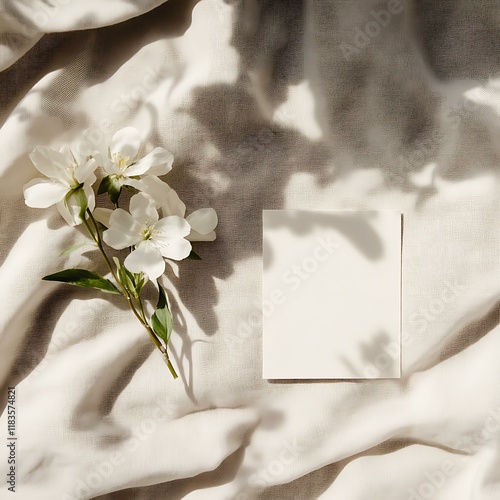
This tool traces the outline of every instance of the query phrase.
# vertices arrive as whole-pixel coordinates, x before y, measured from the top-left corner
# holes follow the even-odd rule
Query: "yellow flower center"
[[[155,228],[151,221],[147,221],[142,230],[142,238],[145,240],[149,240],[153,238],[158,231]]]
[[[123,172],[129,165],[130,163],[130,157],[126,156],[123,156],[119,153],[114,153],[113,156],[114,163],[115,163],[119,170]]]

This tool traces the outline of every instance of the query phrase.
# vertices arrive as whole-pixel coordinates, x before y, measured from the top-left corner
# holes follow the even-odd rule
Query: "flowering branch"
[[[82,269],[68,269],[46,276],[41,279],[61,282],[123,296],[132,312],[147,332],[151,340],[161,353],[174,379],[178,377],[168,355],[167,349],[173,328],[173,320],[165,291],[158,279],[165,271],[165,259],[181,260],[187,258],[200,259],[192,250],[191,241],[213,241],[218,220],[215,211],[210,208],[200,209],[185,217],[186,207],[172,188],[158,177],[169,172],[172,167],[173,155],[163,148],[158,147],[142,158],[138,158],[140,140],[138,131],[130,127],[118,131],[107,145],[101,131],[91,128],[84,133],[83,141],[71,148],[65,147],[58,151],[43,147],[36,148],[30,155],[33,165],[46,177],[34,179],[24,186],[25,203],[30,207],[43,208],[55,205],[67,223],[73,226],[83,224],[103,257],[114,282],[94,272]],[[154,312],[148,320],[141,293],[148,281],[155,283],[158,291],[158,301]],[[95,195],[93,186],[97,179],[95,173],[100,168],[106,174],[102,179],[97,190],[98,195],[107,193],[115,209],[95,208]],[[114,267],[106,252],[105,245],[117,250],[129,249],[129,253],[123,262],[113,256]],[[134,191],[127,211],[118,206],[123,187]],[[76,245],[61,254],[66,255],[84,245]]]

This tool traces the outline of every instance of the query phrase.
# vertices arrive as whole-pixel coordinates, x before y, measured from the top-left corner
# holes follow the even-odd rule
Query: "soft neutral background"
[[[18,498],[46,500],[79,498],[107,500],[200,499],[443,500],[500,499],[499,159],[500,153],[500,5],[495,0],[414,0],[403,4],[384,26],[373,24],[373,15],[396,1],[206,0],[194,1],[3,0],[0,6],[0,100],[1,104],[0,157],[1,362],[2,408],[6,402],[6,386],[18,386]],[[270,383],[261,378],[261,209],[390,209],[404,212],[402,324],[403,376],[402,380]],[[174,382],[148,338],[120,301],[82,290],[39,281],[40,277],[66,266],[94,266],[95,253],[76,253],[64,260],[57,255],[81,236],[65,225],[56,210],[29,210],[23,203],[22,185],[37,174],[27,155],[36,144],[56,147],[76,139],[87,126],[100,126],[108,135],[128,124],[141,129],[146,149],[163,145],[175,154],[174,170],[166,178],[192,209],[212,206],[220,218],[217,242],[198,245],[203,262],[182,262],[178,278],[172,273],[165,277],[175,307],[177,328],[172,340],[173,356],[182,376]],[[376,344],[364,346],[366,365],[352,368],[359,374],[394,361],[383,337]],[[7,434],[5,411],[0,421],[1,435]],[[0,498],[14,498],[2,484]],[[0,460],[1,476],[5,478],[6,457]],[[305,340],[315,332],[303,331]]]

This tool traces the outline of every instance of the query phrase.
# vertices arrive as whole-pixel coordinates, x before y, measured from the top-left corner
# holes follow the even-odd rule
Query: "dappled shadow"
[[[436,2],[432,0],[421,0],[414,3],[416,22],[416,33],[426,59],[438,78],[445,80],[456,79],[466,80],[470,79],[487,81],[492,75],[495,70],[500,72],[500,29],[497,16],[499,7],[497,0],[483,0],[479,2],[470,2],[466,0],[459,0],[451,2]]]
[[[219,239],[209,251],[215,258],[208,263],[214,277],[227,279],[237,261],[262,253],[260,210],[286,208],[284,193],[290,179],[299,172],[314,176],[318,186],[326,186],[358,169],[365,168],[379,169],[387,183],[404,191],[414,191],[420,204],[437,192],[433,186],[414,186],[411,176],[430,160],[441,160],[440,150],[445,142],[454,138],[449,130],[422,146],[422,138],[428,138],[443,125],[435,112],[442,98],[429,83],[432,76],[429,69],[418,64],[411,68],[407,63],[418,59],[412,42],[402,31],[406,25],[403,19],[395,19],[391,29],[360,53],[354,61],[345,61],[337,47],[347,36],[351,26],[342,24],[337,32],[328,31],[330,38],[319,38],[330,21],[342,18],[340,5],[319,3],[313,17],[317,55],[322,61],[319,77],[311,85],[326,106],[316,108],[319,123],[329,122],[323,141],[312,141],[296,130],[279,125],[271,119],[274,111],[287,99],[289,88],[310,76],[304,70],[304,5],[300,2],[240,2],[235,9],[236,17],[232,43],[240,54],[241,76],[235,85],[218,84],[194,89],[192,103],[185,110],[203,126],[203,139],[217,148],[220,160],[185,168],[182,183],[188,182],[194,192],[208,187],[189,173],[195,168],[218,174],[226,181],[226,188],[209,196],[209,202],[220,214]],[[207,297],[206,291],[216,293],[209,276],[195,277],[201,286],[181,288],[181,295],[189,309],[196,313],[197,303]],[[472,174],[469,168],[446,168],[448,178],[459,180]],[[183,265],[180,276],[188,285],[198,272]],[[379,56],[385,49],[395,56],[393,65]],[[215,331],[215,318],[208,316],[206,333]],[[465,126],[473,118],[461,115],[461,126]],[[387,45],[391,39],[398,39],[398,44],[392,48]],[[495,165],[490,157],[490,162],[482,162],[483,168]],[[205,303],[202,311],[206,322],[207,312]],[[288,61],[286,65],[277,64],[280,59]],[[216,262],[222,254],[225,260]]]
[[[383,244],[381,238],[369,222],[370,215],[376,216],[376,212],[365,212],[333,211],[329,212],[323,211],[304,211],[288,210],[279,212],[265,212],[265,229],[286,229],[299,236],[305,236],[318,227],[325,230],[333,230],[344,235],[365,257],[371,260],[378,260],[383,254]],[[264,269],[269,265],[270,261],[264,257]]]
[[[488,132],[482,120],[488,108],[479,106],[468,114],[459,111],[459,127],[443,121],[437,112],[447,95],[433,85],[436,73],[444,78],[464,78],[468,75],[485,80],[499,69],[492,55],[464,58],[455,74],[447,52],[427,42],[428,35],[421,29],[434,16],[444,24],[447,12],[419,7],[416,15],[409,9],[348,61],[339,48],[343,42],[352,42],[352,29],[368,21],[370,6],[360,2],[314,2],[314,9],[304,1],[244,1],[234,4],[234,27],[231,43],[240,58],[239,76],[235,81],[196,86],[176,112],[193,120],[198,127],[184,127],[173,140],[183,145],[192,133],[201,150],[182,155],[167,179],[191,208],[200,208],[199,200],[217,210],[220,222],[215,243],[194,244],[203,261],[180,263],[180,280],[171,279],[182,301],[206,335],[213,335],[219,328],[215,308],[219,300],[216,281],[230,278],[239,262],[262,255],[261,209],[287,209],[287,189],[292,179],[300,175],[310,176],[320,189],[361,169],[377,170],[388,187],[415,194],[420,205],[437,192],[434,186],[415,185],[411,176],[431,160],[444,165],[439,174],[456,181],[497,167],[491,145],[467,140],[467,133],[476,121],[477,138]],[[26,141],[40,140],[41,128],[48,141],[70,129],[84,129],[94,118],[74,106],[85,86],[103,84],[146,45],[159,40],[180,37],[190,25],[194,1],[171,0],[149,13],[112,27],[46,37],[3,76],[10,89],[23,80],[39,79],[53,69],[61,69],[56,84],[41,91],[43,117],[33,117],[22,105],[16,112],[27,124]],[[321,130],[321,139],[313,140],[300,130],[301,110],[285,109],[288,122],[276,120],[276,113],[289,97],[292,89],[305,81],[310,87],[314,102],[313,116]],[[157,145],[166,145],[163,109],[137,104],[138,108],[150,113],[151,130],[148,139]],[[426,38],[427,65],[423,64],[419,46],[405,30],[409,23]],[[173,47],[167,46],[164,57],[173,63],[176,82],[183,78],[185,70]],[[23,153],[9,169],[13,176],[28,176],[27,156]],[[179,330],[186,344],[176,360],[190,359],[189,334],[178,317]],[[442,148],[451,141],[456,141],[460,158],[443,157]],[[18,101],[28,88],[24,84],[15,92],[1,93],[2,105],[14,97]],[[218,152],[217,158],[204,159],[201,145],[209,145]],[[469,43],[470,55],[479,52],[481,48],[480,36]],[[461,32],[472,33],[473,28],[460,23]],[[193,391],[191,373],[183,381]],[[200,173],[221,180],[211,184]],[[346,236],[356,241],[356,236],[345,226]],[[472,88],[478,81],[469,81],[464,88]],[[467,160],[478,156],[485,161],[477,162]],[[322,203],[334,205],[334,199]],[[37,64],[37,54],[44,57]]]
[[[362,168],[379,170],[386,184],[408,192],[415,192],[423,201],[436,193],[432,185],[416,185],[411,176],[429,162],[446,160],[442,154],[444,146],[455,143],[458,124],[465,127],[470,120],[484,121],[487,110],[478,105],[472,112],[456,108],[456,89],[436,85],[436,71],[425,56],[419,40],[428,25],[440,24],[445,35],[449,12],[461,9],[418,6],[417,13],[406,3],[400,14],[393,15],[388,25],[371,39],[365,33],[365,44],[361,47],[356,45],[355,30],[362,31],[367,22],[373,21],[372,2],[315,2],[314,7],[300,2],[260,2],[248,0],[239,4],[232,43],[241,55],[242,83],[248,81],[260,110],[266,108],[264,114],[270,118],[287,98],[291,89],[301,81],[307,82],[314,95],[316,121],[322,127],[324,143],[330,146],[330,162],[335,168],[336,177],[347,175]],[[486,82],[500,70],[498,51],[482,50],[493,34],[491,30],[483,33],[468,23],[462,11],[454,19],[456,28],[470,40],[468,53],[480,52],[484,57],[463,58],[460,51],[442,51],[428,34],[424,35],[428,50],[440,53],[441,67],[449,71],[448,78],[458,77],[451,72],[458,66],[462,68],[462,79],[467,73],[474,76],[462,84],[460,92]],[[472,165],[455,165],[453,171],[457,179],[478,174]],[[496,14],[491,1],[483,1],[483,12],[473,14],[477,21]],[[302,121],[301,110],[291,106],[285,109],[294,122]],[[481,163],[483,169],[496,169],[496,162],[489,158]],[[354,48],[350,57],[346,57],[341,47],[347,44]],[[473,146],[475,153],[482,155],[486,148]],[[462,58],[459,65],[453,65],[452,57]],[[468,10],[480,11],[479,6],[469,6]]]
[[[400,367],[400,352],[401,348],[399,343],[390,338],[386,332],[382,331],[375,334],[367,341],[361,342],[359,349],[361,356],[361,366],[359,366],[345,356],[340,356],[344,365],[351,373],[353,377],[360,378],[380,379],[391,378],[397,378]]]
[[[204,139],[216,146],[221,154],[221,160],[196,167],[204,171],[219,172],[227,181],[227,189],[210,192],[205,201],[218,212],[219,220],[216,242],[195,244],[195,250],[204,258],[201,263],[183,263],[180,267],[178,291],[187,308],[195,315],[206,334],[214,334],[218,327],[215,315],[206,305],[216,305],[218,295],[213,278],[226,279],[232,274],[236,263],[249,257],[262,255],[262,227],[261,212],[263,208],[284,208],[284,190],[291,175],[298,172],[311,170],[306,165],[326,162],[327,150],[320,147],[315,147],[299,133],[278,127],[272,128],[260,115],[251,96],[241,88],[220,84],[207,89],[199,89],[194,92],[193,104],[187,110],[203,127]],[[191,165],[178,167],[169,174],[168,180],[188,206],[193,206],[192,201],[196,193],[208,190]],[[265,131],[265,144],[253,143],[253,139],[264,135],[261,131]],[[326,183],[326,176],[318,175],[318,183]],[[286,154],[292,149],[298,148],[291,157]]]
[[[171,359],[175,360],[175,364],[178,368],[178,374],[184,385],[186,393],[193,405],[199,404],[194,393],[193,381],[195,368],[193,363],[192,354],[193,344],[202,340],[193,341],[189,336],[185,318],[183,314],[180,306],[174,297],[170,293],[169,300],[171,307],[174,327],[176,334],[180,336],[182,346],[179,353],[173,346],[171,342],[168,348]],[[175,276],[167,270],[171,282],[176,288]]]
[[[289,86],[298,84],[306,78],[304,63],[304,54],[305,6],[303,0],[279,0],[275,1],[243,0],[234,4],[235,15],[231,43],[239,53],[241,68],[241,83],[247,82],[252,86],[257,106],[268,119],[272,111],[288,98]]]

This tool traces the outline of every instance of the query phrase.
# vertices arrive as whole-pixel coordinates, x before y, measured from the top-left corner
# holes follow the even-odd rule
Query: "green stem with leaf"
[[[149,324],[147,320],[142,301],[138,293],[135,297],[138,308],[134,303],[133,298],[127,287],[122,282],[116,273],[104,249],[98,225],[93,216],[92,212],[87,207],[86,211],[93,225],[94,229],[89,224],[85,217],[82,218],[83,223],[92,238],[95,242],[109,269],[114,279],[121,289],[121,293],[125,298],[129,307],[138,320],[146,330],[156,347],[160,350],[169,370],[175,380],[178,376],[171,362],[167,351]]]

